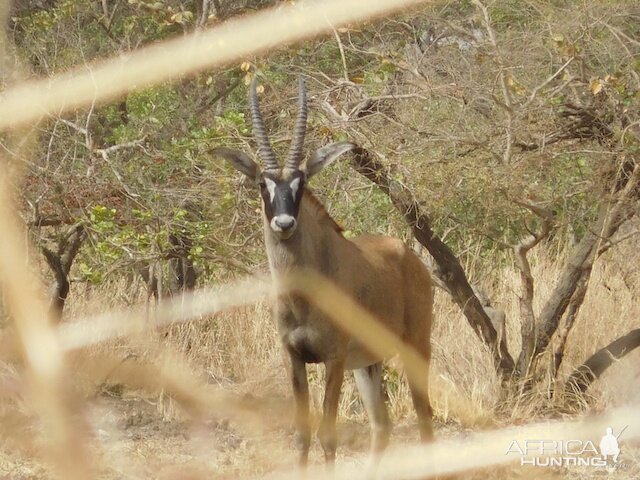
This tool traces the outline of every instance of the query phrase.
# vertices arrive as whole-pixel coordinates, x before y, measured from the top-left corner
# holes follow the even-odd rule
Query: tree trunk
[[[153,264],[149,262],[149,264],[139,267],[137,270],[143,279],[146,285],[147,289],[147,301],[148,303],[153,296],[157,304],[159,298],[158,285],[157,278],[154,271]]]
[[[416,240],[426,248],[435,260],[438,268],[433,271],[447,287],[476,334],[491,349],[495,366],[500,375],[506,379],[512,375],[514,368],[514,361],[503,342],[499,342],[496,330],[469,283],[460,263],[453,253],[430,228],[430,219],[427,214],[421,211],[419,203],[403,182],[394,179],[393,175],[365,149],[357,148],[354,152],[352,163],[356,171],[380,187],[389,197],[411,227]]]
[[[78,224],[70,229],[60,240],[56,251],[54,252],[42,246],[42,251],[45,258],[54,275],[54,282],[52,286],[51,299],[51,311],[52,317],[57,323],[61,320],[66,300],[68,296],[70,285],[68,276],[73,263],[86,236],[86,231],[83,224]]]
[[[189,256],[193,241],[185,234],[170,234],[169,241],[173,247],[171,254],[170,265],[170,291],[173,293],[188,291],[194,289],[196,285],[197,274],[192,260]]]
[[[539,325],[535,348],[535,355],[544,352],[558,327],[560,320],[566,309],[577,287],[584,270],[593,263],[594,251],[598,238],[594,233],[587,232],[571,253],[558,282],[544,306],[539,318]]]
[[[612,200],[604,203],[594,224],[572,251],[557,284],[539,316],[539,326],[536,341],[534,357],[545,351],[562,318],[573,296],[584,273],[592,268],[597,252],[597,245],[603,242],[608,242],[623,223],[635,214],[637,202],[637,190],[640,178],[640,165],[635,165],[633,171],[624,179],[624,183],[617,185]]]
[[[542,223],[540,231],[523,238],[514,248],[516,264],[520,272],[521,286],[521,291],[519,296],[522,348],[516,364],[516,373],[521,378],[528,376],[532,361],[536,338],[536,320],[533,308],[534,290],[534,280],[527,255],[529,251],[535,247],[544,239],[548,237],[551,232],[553,220],[553,213],[549,210],[530,203],[516,200],[516,203],[530,210],[542,219]]]
[[[553,367],[552,377],[556,378],[563,360],[567,339],[572,329],[587,292],[591,269],[584,271],[580,280],[579,280],[577,288],[569,304],[567,314],[563,325],[558,332],[557,337],[557,343],[553,358]]]

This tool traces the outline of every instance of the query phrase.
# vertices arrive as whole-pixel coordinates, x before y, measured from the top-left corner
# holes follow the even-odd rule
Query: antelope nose
[[[275,218],[275,222],[276,226],[280,228],[282,231],[286,231],[292,228],[295,224],[295,220],[293,217],[289,216],[279,216]]]

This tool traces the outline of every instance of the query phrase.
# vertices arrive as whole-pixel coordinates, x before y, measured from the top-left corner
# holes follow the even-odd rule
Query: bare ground
[[[112,480],[140,478],[149,479],[202,479],[261,478],[269,473],[290,471],[295,468],[296,458],[292,429],[279,420],[290,405],[286,398],[259,398],[252,395],[245,395],[246,404],[256,403],[264,413],[270,410],[275,420],[260,431],[252,431],[224,420],[212,420],[196,423],[183,419],[166,419],[166,397],[146,397],[137,392],[123,393],[117,388],[115,392],[105,390],[89,402],[85,412],[91,426],[91,434],[96,446],[97,464],[101,465],[99,478]],[[623,446],[622,467],[614,472],[583,467],[561,468],[536,468],[520,466],[517,461],[508,466],[463,473],[445,478],[474,479],[523,479],[527,478],[572,479],[593,478],[640,479],[640,444],[627,444]],[[17,480],[54,478],[45,460],[39,460],[38,447],[38,429],[32,419],[24,426],[23,436],[32,438],[33,442],[24,442],[18,447],[10,441],[5,442],[0,453],[0,479],[13,479]],[[338,465],[366,465],[369,429],[365,421],[342,420],[339,424],[339,446]],[[391,444],[391,448],[400,448],[404,445],[415,445],[418,441],[417,431],[413,424],[413,418],[403,418],[395,424]],[[435,421],[436,436],[441,439],[465,438],[472,430],[450,422]],[[316,440],[311,451],[311,464],[322,465],[322,452]]]
[[[297,461],[291,423],[292,404],[274,328],[265,305],[256,305],[152,334],[98,347],[73,360],[70,370],[79,375],[88,368],[86,360],[104,354],[116,359],[135,358],[141,363],[176,357],[183,358],[188,371],[201,382],[230,393],[246,406],[253,407],[268,421],[258,430],[220,418],[192,423],[171,398],[156,391],[144,391],[107,381],[103,374],[83,379],[75,378],[82,401],[82,416],[87,419],[100,479],[143,479],[260,478],[274,472],[292,472]],[[438,439],[461,439],[474,432],[559,417],[571,419],[634,403],[640,398],[640,350],[616,363],[590,390],[590,399],[584,411],[569,413],[548,402],[546,398],[510,401],[500,400],[500,388],[488,355],[454,305],[443,294],[437,293],[432,343],[431,394],[436,417],[435,430]],[[594,351],[639,325],[640,307],[637,302],[637,270],[622,258],[616,257],[597,266],[589,293],[570,338],[562,375],[567,374]],[[39,425],[22,397],[20,367],[4,364],[0,371],[0,479],[53,479],[52,471],[43,455],[43,441]],[[612,473],[602,469],[584,468],[554,469],[521,467],[517,460],[508,466],[462,473],[450,478],[471,479],[553,479],[640,478],[640,445],[621,441],[623,467]],[[338,464],[365,465],[370,430],[352,380],[348,375],[340,403]],[[385,373],[390,411],[395,423],[390,447],[396,449],[418,443],[410,397],[400,367],[391,362]],[[98,312],[130,303],[129,284],[105,294],[105,290],[78,292],[70,306],[69,321],[95,311],[96,299],[111,298],[113,303],[101,305]],[[518,318],[512,287],[517,284],[515,272],[508,269],[484,283],[511,320]],[[542,300],[557,276],[556,263],[541,255],[533,264],[539,283],[538,293]],[[322,396],[323,370],[315,367],[309,371],[313,409],[318,412]],[[507,328],[510,349],[519,349],[519,325],[513,321]],[[316,440],[311,451],[311,464],[322,465],[322,452]]]

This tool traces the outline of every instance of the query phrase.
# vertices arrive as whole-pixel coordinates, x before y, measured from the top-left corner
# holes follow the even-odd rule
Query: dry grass
[[[185,462],[196,479],[201,475],[218,478],[259,475],[279,470],[296,460],[290,425],[291,398],[275,330],[266,304],[261,302],[188,322],[107,341],[75,353],[69,360],[69,370],[77,373],[73,388],[85,401],[86,414],[105,478],[183,478]],[[430,391],[434,407],[438,438],[463,439],[468,433],[520,424],[560,415],[563,406],[541,394],[522,402],[500,397],[500,386],[487,351],[478,341],[455,305],[443,293],[437,292]],[[596,264],[590,290],[567,351],[565,373],[601,346],[638,325],[639,306],[633,301],[633,290],[616,254]],[[179,375],[190,374],[193,381],[227,393],[242,407],[259,412],[259,429],[237,420],[230,423],[215,408],[202,416],[189,410],[189,403],[168,394],[172,385],[140,382],[139,376],[150,373],[143,365],[165,365],[170,359],[179,365]],[[617,365],[592,387],[593,399],[587,409],[595,413],[630,404],[638,399],[640,369],[637,352]],[[351,376],[346,381],[340,408],[341,464],[346,467],[363,463],[368,443],[368,425]],[[418,438],[409,393],[400,362],[390,361],[387,370],[389,407],[397,425],[392,445],[416,444]],[[87,286],[71,298],[68,322],[83,321],[91,314],[106,312],[143,296],[122,281],[98,290]],[[39,454],[43,438],[27,440],[20,434],[5,441],[0,472],[23,478],[48,478],[50,470]],[[40,430],[28,403],[10,398],[3,402],[3,425],[13,425],[15,430],[34,432]],[[508,304],[519,277],[513,269],[507,267],[485,282],[496,289],[491,293],[506,310],[509,319],[517,318],[515,302]],[[532,261],[536,278],[552,280],[558,267],[551,257],[539,251]],[[316,412],[320,410],[324,372],[321,367],[311,366],[310,374],[313,404]],[[527,475],[527,469],[507,465],[491,472],[498,478]],[[640,471],[639,452],[629,447],[624,451],[632,473]],[[20,382],[20,367],[5,365],[1,378]],[[580,472],[543,472],[551,478],[568,478],[587,475],[589,470]],[[518,325],[510,325],[508,338],[512,351],[517,351]],[[487,471],[479,470],[471,478],[487,478]],[[321,452],[316,447],[315,462],[321,462]],[[610,317],[616,312],[616,323],[603,321]],[[540,296],[547,294],[541,286]]]

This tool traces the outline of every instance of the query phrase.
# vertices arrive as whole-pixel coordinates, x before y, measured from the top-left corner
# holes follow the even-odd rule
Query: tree
[[[499,340],[496,329],[466,277],[459,261],[434,231],[432,218],[425,204],[408,186],[410,180],[399,172],[398,163],[384,164],[368,150],[357,151],[353,163],[357,171],[379,186],[409,223],[415,237],[433,256],[436,266],[433,270],[457,303],[478,335],[492,349],[496,368],[504,378],[515,376],[531,387],[538,360],[545,354],[552,353],[555,359],[552,375],[557,375],[568,335],[585,296],[594,261],[614,244],[618,228],[637,213],[640,187],[640,164],[637,154],[639,144],[637,114],[638,75],[630,63],[638,44],[623,30],[629,26],[612,25],[613,17],[595,20],[588,11],[581,20],[583,30],[611,34],[610,40],[623,46],[620,56],[613,50],[589,52],[593,46],[577,43],[561,32],[552,37],[555,48],[548,74],[544,76],[534,63],[525,63],[526,77],[538,83],[526,84],[515,76],[506,55],[509,32],[496,33],[488,8],[476,0],[477,14],[468,28],[441,18],[427,25],[414,21],[413,37],[418,39],[400,55],[389,54],[383,60],[406,73],[384,87],[384,95],[372,96],[356,82],[347,84],[363,99],[347,114],[338,114],[339,108],[326,104],[325,109],[329,120],[376,150],[381,149],[358,121],[365,115],[376,113],[392,121],[405,136],[435,135],[427,129],[409,131],[379,104],[385,100],[428,97],[438,92],[446,90],[434,77],[458,81],[457,65],[437,52],[441,48],[465,58],[465,68],[471,68],[474,84],[455,84],[452,101],[461,112],[478,117],[461,126],[473,128],[473,133],[446,133],[443,137],[462,147],[458,157],[485,153],[501,163],[491,166],[511,184],[498,185],[496,189],[506,201],[532,215],[535,226],[525,217],[523,234],[515,230],[504,243],[511,245],[521,279],[519,298],[522,348],[516,360]],[[531,172],[526,172],[526,163],[546,149],[560,156],[565,145],[596,149],[598,164],[592,165],[593,192],[598,194],[599,202],[583,197],[590,205],[577,205],[580,210],[557,213],[572,192],[550,195]],[[534,314],[533,301],[535,283],[528,260],[528,252],[555,233],[561,224],[581,223],[582,236],[571,250],[557,283],[539,315]],[[614,361],[637,347],[635,330],[593,355],[570,376],[569,385],[576,386],[576,378],[581,378],[578,389],[582,391]],[[474,77],[488,74],[483,63],[498,74],[498,93],[493,94],[490,81],[480,82]],[[408,77],[415,82],[414,93],[399,92]],[[552,31],[563,27],[557,23],[545,26]],[[559,162],[555,167],[560,174],[566,166]],[[477,130],[482,128],[487,131],[481,141]],[[556,333],[559,340],[555,346],[550,342]],[[622,68],[608,73],[613,64]],[[545,118],[543,131],[540,127],[540,117]],[[475,50],[476,58],[469,58],[470,50]],[[522,65],[522,56],[512,62]],[[501,221],[493,217],[494,226]]]
[[[245,85],[256,70],[260,73],[265,117],[277,152],[287,147],[295,94],[293,74],[306,77],[312,104],[308,149],[328,140],[353,139],[361,145],[351,165],[380,189],[375,191],[340,165],[317,186],[354,233],[383,230],[402,235],[409,224],[413,237],[432,255],[434,276],[451,295],[482,342],[488,346],[500,376],[528,389],[544,376],[558,377],[570,335],[588,289],[593,264],[610,248],[624,248],[621,226],[636,214],[638,205],[639,80],[636,3],[604,1],[577,11],[560,3],[538,5],[504,1],[487,6],[477,2],[441,3],[355,29],[337,29],[332,37],[302,43],[218,72],[203,72],[193,77],[134,92],[115,102],[44,121],[23,194],[25,219],[48,256],[61,258],[74,242],[69,234],[81,224],[86,239],[76,253],[75,276],[58,261],[49,261],[58,277],[99,283],[130,271],[141,272],[153,296],[192,288],[196,278],[217,279],[265,266],[255,212],[260,204],[226,168],[207,157],[211,148],[224,145],[249,149],[252,140],[246,114]],[[18,53],[38,75],[49,75],[74,65],[131,50],[145,44],[190,31],[274,2],[165,1],[100,2],[59,0],[55,2],[18,2],[12,26]],[[507,319],[496,303],[480,295],[479,278],[464,271],[466,250],[477,251],[486,272],[496,263],[514,262],[520,273],[518,318]],[[539,283],[532,272],[530,252],[567,243],[567,259],[557,282],[540,311],[533,307]],[[604,349],[619,358],[636,344],[633,332]],[[505,324],[520,324],[521,351],[505,341]],[[595,378],[606,363],[585,359]],[[345,197],[333,188],[338,177],[345,186]],[[549,369],[543,368],[542,358],[553,358]]]

